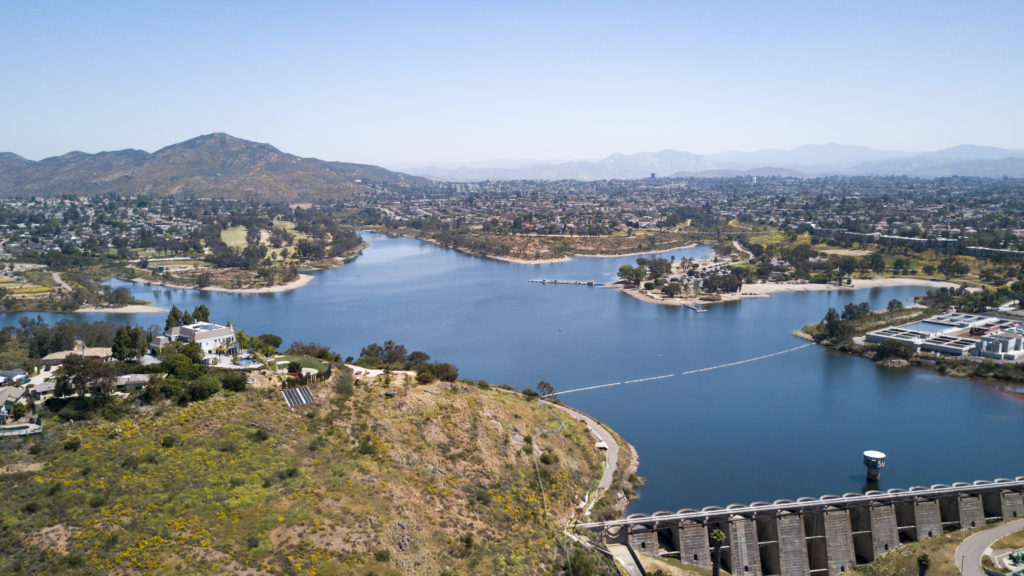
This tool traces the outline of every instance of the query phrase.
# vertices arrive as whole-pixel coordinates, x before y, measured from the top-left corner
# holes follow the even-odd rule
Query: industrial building
[[[910,324],[889,327],[869,332],[864,336],[867,343],[879,343],[889,340],[904,342],[914,347],[916,352],[932,352],[956,356],[972,355],[1002,360],[1021,361],[1024,357],[1024,324],[1016,320],[995,316],[950,312]]]

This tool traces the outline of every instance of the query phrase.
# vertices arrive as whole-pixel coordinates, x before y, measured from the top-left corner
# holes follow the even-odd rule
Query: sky
[[[35,160],[76,150],[90,152],[134,148],[151,151],[203,134],[218,132],[270,144],[296,155],[393,167],[510,159],[565,160],[669,149],[705,154],[731,150],[785,149],[832,142],[891,150],[927,151],[968,143],[1024,150],[1024,0],[980,2],[783,2],[694,1],[390,2],[104,2],[4,0],[0,6],[0,149]]]

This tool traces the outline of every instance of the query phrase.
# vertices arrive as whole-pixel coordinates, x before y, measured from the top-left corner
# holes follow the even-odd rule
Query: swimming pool
[[[0,436],[16,436],[27,435],[41,432],[42,430],[41,426],[34,424],[20,424],[18,425],[0,426]]]

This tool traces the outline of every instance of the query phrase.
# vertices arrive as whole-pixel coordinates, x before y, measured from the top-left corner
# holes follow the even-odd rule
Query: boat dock
[[[593,280],[587,281],[561,280],[532,279],[528,282],[544,284],[563,285],[586,286],[594,287],[598,284]]]
[[[685,307],[695,311],[696,312],[708,312],[708,309],[704,308],[699,305],[697,305],[686,303],[681,304]]]

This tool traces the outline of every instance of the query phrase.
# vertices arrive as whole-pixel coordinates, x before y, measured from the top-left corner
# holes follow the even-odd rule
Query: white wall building
[[[1017,331],[1002,331],[983,335],[977,346],[976,353],[980,356],[996,359],[1011,360],[1016,361],[1024,357],[1024,334]]]
[[[173,327],[166,331],[164,335],[156,338],[151,344],[151,348],[158,350],[170,342],[180,342],[184,343],[195,342],[199,345],[205,357],[216,354],[222,349],[226,354],[236,354],[239,350],[233,328],[207,322],[201,322],[182,326]]]

